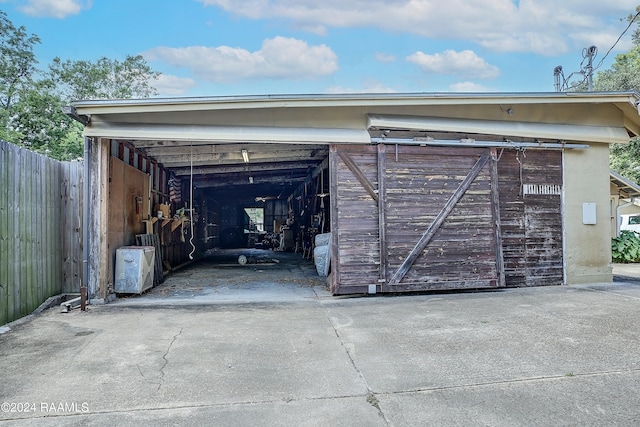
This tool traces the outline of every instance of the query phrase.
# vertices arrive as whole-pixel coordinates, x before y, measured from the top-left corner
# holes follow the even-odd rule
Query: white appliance
[[[115,288],[115,293],[136,294],[141,294],[153,286],[155,249],[153,246],[127,246],[116,249]]]

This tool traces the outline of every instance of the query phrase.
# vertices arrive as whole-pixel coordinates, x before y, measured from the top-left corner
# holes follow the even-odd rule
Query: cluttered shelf
[[[170,231],[172,232],[179,228],[189,224],[189,219],[185,217],[181,218],[161,218],[153,217],[143,221],[147,234],[154,234],[154,224],[159,223],[159,228],[164,228],[170,225]]]

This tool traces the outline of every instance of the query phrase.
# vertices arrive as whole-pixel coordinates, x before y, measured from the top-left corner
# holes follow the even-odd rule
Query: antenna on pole
[[[596,46],[591,46],[587,48],[584,48],[582,53],[583,59],[580,65],[580,71],[572,72],[569,76],[565,78],[562,66],[556,66],[554,69],[554,85],[556,92],[562,92],[576,87],[585,82],[587,83],[587,91],[593,91],[593,61],[597,54],[598,50]],[[582,80],[570,86],[570,79],[576,75],[583,75]]]
[[[557,92],[561,92],[563,87],[563,81],[564,79],[562,66],[556,66],[554,69],[554,83],[555,91]]]
[[[586,52],[587,64],[585,68],[585,73],[588,85],[588,91],[593,91],[593,60],[597,53],[597,46],[591,46],[585,50]],[[584,51],[583,52],[583,56],[585,56]]]

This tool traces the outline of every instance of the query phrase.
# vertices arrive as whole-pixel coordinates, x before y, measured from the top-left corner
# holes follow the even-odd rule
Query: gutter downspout
[[[89,296],[87,291],[89,287],[89,214],[89,188],[91,179],[90,168],[90,148],[91,141],[89,137],[84,137],[84,176],[83,199],[83,274],[83,278],[80,290],[81,302],[81,309],[84,310]]]

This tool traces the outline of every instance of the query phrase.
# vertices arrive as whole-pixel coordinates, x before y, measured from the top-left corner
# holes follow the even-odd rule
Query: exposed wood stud
[[[332,269],[330,286],[332,293],[338,293],[341,280],[341,266],[339,261],[339,248],[338,244],[339,240],[338,236],[340,231],[338,220],[339,216],[338,203],[339,194],[338,193],[338,158],[336,145],[331,145],[329,151],[329,176],[330,198],[330,215],[331,233],[330,256]]]
[[[385,185],[386,167],[386,149],[384,144],[378,144],[377,148],[378,148],[378,201],[379,223],[380,264],[380,281],[384,290],[386,286],[387,276],[387,268],[388,262],[386,236],[386,228],[387,224],[386,217],[386,189]]]
[[[492,159],[491,164],[491,175],[492,219],[494,223],[496,261],[496,265],[498,276],[499,286],[504,288],[505,284],[504,257],[503,253],[500,214],[499,181],[497,163],[498,165],[498,156],[496,148],[491,148],[491,155]]]

